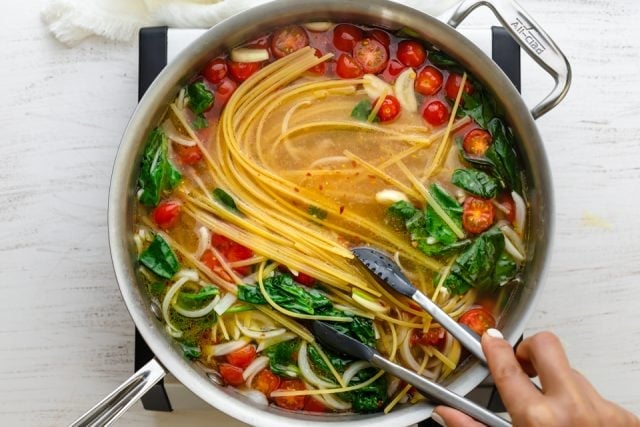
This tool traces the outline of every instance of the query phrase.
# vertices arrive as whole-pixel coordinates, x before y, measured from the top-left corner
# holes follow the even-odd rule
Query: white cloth
[[[42,11],[41,17],[53,35],[64,44],[72,46],[91,36],[95,35],[117,41],[127,41],[132,39],[140,28],[145,26],[164,25],[176,28],[207,28],[224,19],[251,7],[267,2],[271,0],[49,0]],[[395,0],[433,15],[438,14],[455,4],[459,0]]]

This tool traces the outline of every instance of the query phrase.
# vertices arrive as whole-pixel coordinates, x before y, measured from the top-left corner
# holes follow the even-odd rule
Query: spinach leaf
[[[360,121],[366,122],[373,109],[371,102],[367,99],[363,99],[358,102],[354,108],[351,113],[351,117],[352,117]],[[380,119],[376,116],[373,121],[377,123]]]
[[[373,412],[377,411],[383,407],[387,399],[387,377],[383,375],[371,384],[363,388],[350,392],[341,394],[344,399],[351,402],[353,406],[353,410],[357,412]],[[361,371],[352,379],[349,385],[355,385],[363,382],[375,375],[379,371],[375,368],[369,368]]]
[[[498,189],[498,184],[496,180],[487,174],[481,171],[470,169],[456,169],[452,176],[452,183],[458,187],[470,193],[486,199],[490,199],[496,196]]]
[[[359,341],[368,346],[375,347],[375,333],[373,329],[373,324],[372,320],[365,318],[356,316],[352,316],[353,320],[352,322],[328,322],[334,329]],[[344,315],[344,313],[340,313],[340,315]]]
[[[501,231],[497,227],[493,227],[479,236],[469,247],[460,254],[452,266],[451,273],[459,277],[473,287],[483,290],[489,290],[496,285],[494,281],[494,272],[497,263],[504,249],[504,237]]]
[[[329,368],[319,354],[315,347],[310,345],[308,348],[308,353],[310,361],[317,372],[327,378],[332,378],[332,374]],[[342,374],[348,365],[355,360],[337,354],[327,349],[323,349],[329,360],[338,373]]]
[[[228,313],[232,314],[233,313],[238,313],[255,310],[254,306],[250,304],[235,304],[226,311],[225,314]]]
[[[201,306],[203,301],[207,301],[207,304],[214,297],[219,294],[219,289],[213,286],[207,286],[202,288],[196,292],[189,292],[181,291],[178,295],[178,301],[179,305],[188,309],[192,309]]]
[[[181,178],[181,174],[169,161],[167,156],[168,144],[168,140],[163,131],[159,128],[154,128],[150,133],[146,141],[141,163],[141,168],[138,182],[141,192],[139,199],[143,205],[151,206],[155,206],[159,203],[162,191],[171,190],[177,185]]]
[[[458,240],[457,236],[435,211],[430,205],[426,210],[427,233],[437,241],[446,245],[450,245]],[[442,207],[445,212],[458,226],[462,227],[462,206],[438,184],[432,184],[429,189],[430,194],[434,197],[437,203]]]
[[[497,262],[494,272],[493,279],[493,283],[500,285],[502,285],[508,282],[515,277],[517,270],[517,266],[512,257],[505,252],[503,252]]]
[[[246,285],[237,285],[237,291],[238,289],[237,296],[238,300],[254,304],[262,305],[267,303],[258,286]]]
[[[321,311],[325,309],[332,309],[333,305],[331,301],[324,295],[316,289],[311,289],[307,291],[307,292],[311,298],[311,302],[312,306],[316,312]]]
[[[180,342],[180,345],[183,351],[185,357],[191,360],[192,360],[196,359],[200,357],[201,353],[200,347],[196,344],[188,343],[184,342]]]
[[[278,375],[290,378],[296,378],[300,376],[300,371],[297,365],[297,354],[300,344],[300,340],[296,339],[279,343],[266,348],[263,352],[269,359],[270,369],[277,375]]]
[[[320,220],[322,220],[326,219],[328,214],[327,211],[318,207],[310,205],[308,209],[308,213],[316,218]]]
[[[469,116],[477,122],[481,127],[486,129],[489,123],[498,113],[498,108],[493,97],[489,95],[486,90],[476,85],[476,89],[471,95],[463,92],[462,99],[459,109],[457,112],[458,117]]]
[[[485,154],[486,158],[491,161],[494,166],[494,170],[496,177],[502,182],[503,187],[512,189],[518,193],[522,193],[522,186],[521,177],[518,171],[518,164],[513,142],[512,135],[508,133],[502,121],[496,118],[489,122],[488,130],[492,134],[493,142]]]
[[[467,292],[472,286],[457,275],[451,272],[447,277],[443,283],[442,287],[443,286],[452,294],[457,295],[461,295]]]
[[[402,28],[396,32],[396,36],[400,38],[404,38],[419,39],[421,38],[420,34],[413,29],[408,27],[404,27]]]
[[[450,244],[445,244],[437,242],[430,244],[425,240],[421,240],[417,241],[417,249],[429,256],[444,256],[449,255],[458,251],[470,245],[472,241],[469,239],[464,239],[466,240],[457,241]]]
[[[187,92],[189,99],[189,106],[196,115],[199,115],[206,111],[213,105],[214,99],[213,93],[207,89],[203,81],[199,81],[189,85],[187,88]]]
[[[175,254],[167,243],[160,235],[156,235],[151,243],[140,255],[138,260],[150,270],[157,275],[170,280],[180,269],[180,265]]]
[[[430,51],[428,56],[433,65],[442,68],[453,71],[461,71],[462,67],[453,59],[446,54],[440,51],[434,50]]]
[[[387,210],[387,214],[402,220],[402,221],[406,221],[412,218],[416,213],[421,211],[408,202],[400,200],[391,205]]]
[[[236,213],[239,213],[237,206],[232,196],[222,189],[218,187],[213,190],[213,195],[214,199],[221,203],[223,205],[229,210]]]
[[[209,123],[207,119],[202,114],[198,114],[191,124],[192,126],[195,130],[200,130],[208,127]]]

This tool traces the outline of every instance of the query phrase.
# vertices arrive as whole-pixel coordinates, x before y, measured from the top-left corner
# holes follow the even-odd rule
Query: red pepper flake
[[[308,177],[312,176],[313,175],[309,172],[307,172],[306,175]]]
[[[357,165],[357,164],[356,162],[352,160],[351,163],[351,164],[354,169]]]
[[[368,175],[368,177],[372,179],[376,179],[376,176],[374,175]]]
[[[323,190],[323,186],[321,183],[318,188],[319,188],[320,192],[321,191]]]
[[[345,208],[344,206],[340,206],[339,211],[340,215],[344,212]]]

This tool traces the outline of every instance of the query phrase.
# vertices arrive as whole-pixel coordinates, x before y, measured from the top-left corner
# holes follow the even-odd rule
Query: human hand
[[[592,426],[621,427],[640,427],[640,419],[633,414],[602,398],[584,376],[571,367],[559,339],[551,332],[542,332],[523,340],[514,353],[513,349],[497,330],[491,329],[482,336],[482,346],[491,372],[497,388],[515,427],[587,427]],[[477,427],[483,425],[468,416],[454,409],[439,405],[434,411],[433,420],[448,427]],[[538,376],[542,386],[542,392],[535,387],[528,377]]]

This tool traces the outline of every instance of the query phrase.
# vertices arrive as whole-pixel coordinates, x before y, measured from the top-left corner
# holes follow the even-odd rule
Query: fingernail
[[[486,331],[486,333],[487,335],[493,338],[498,338],[503,339],[504,337],[502,333],[499,330],[491,328]]]
[[[432,412],[431,418],[438,424],[442,426],[446,426],[444,419],[437,413],[436,412]]]

